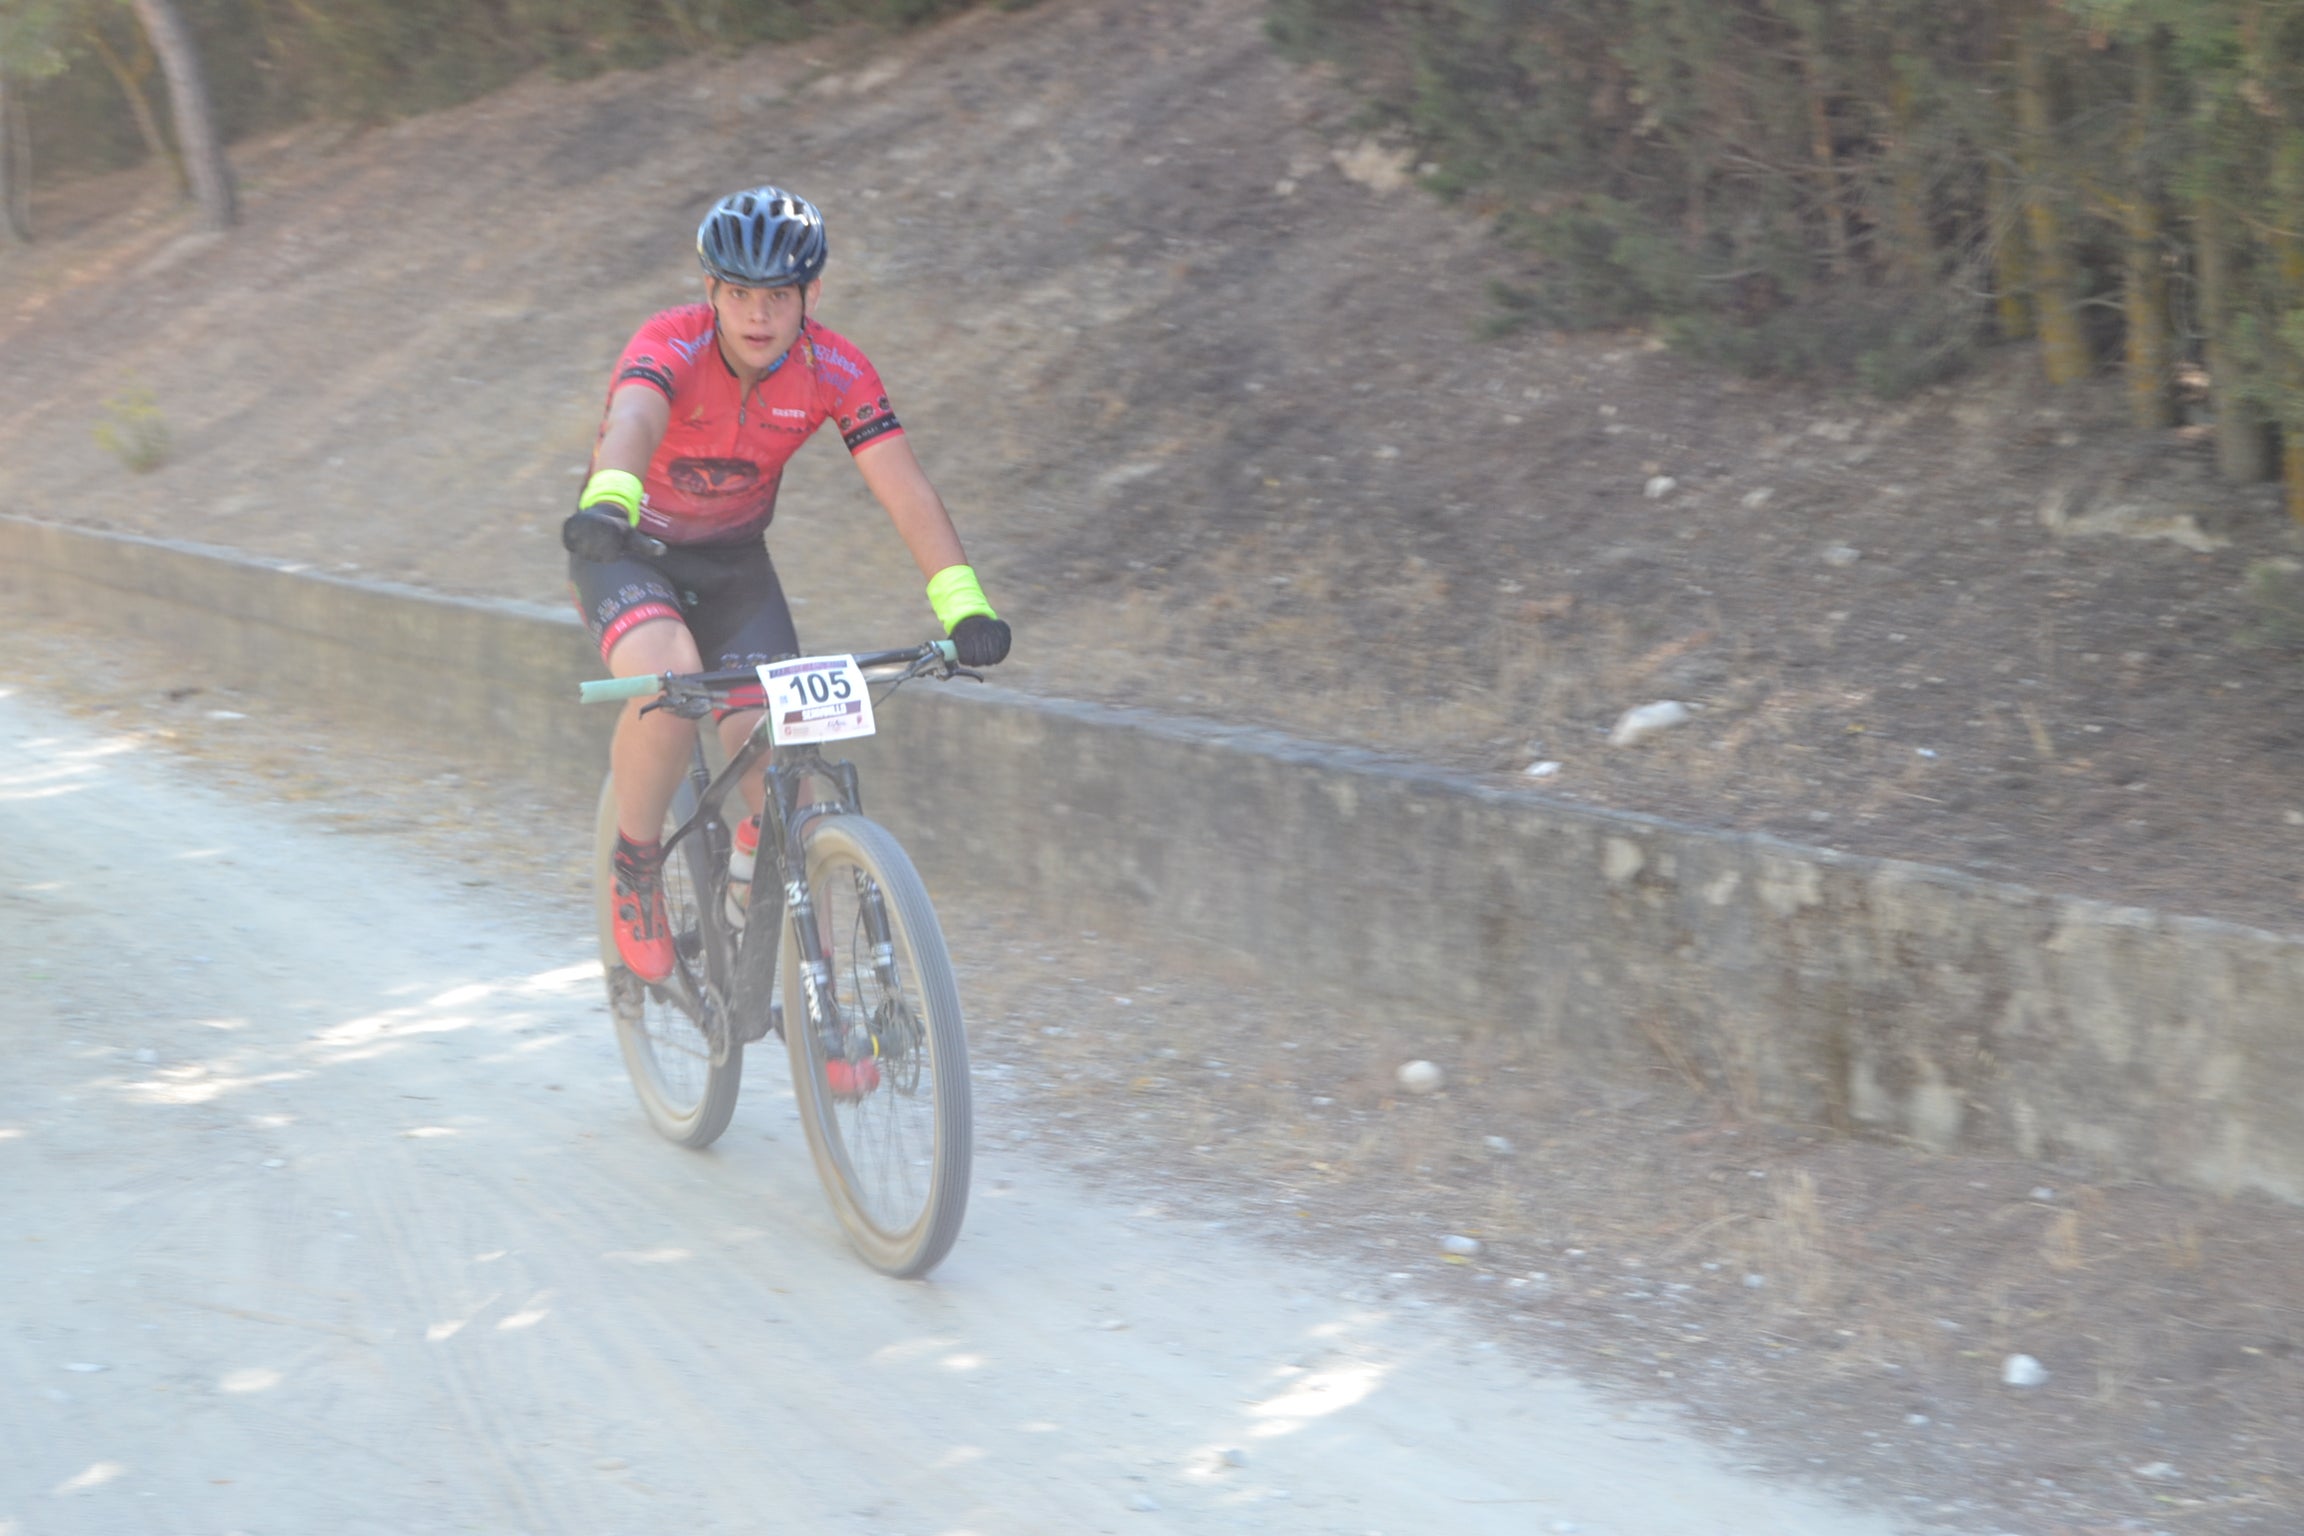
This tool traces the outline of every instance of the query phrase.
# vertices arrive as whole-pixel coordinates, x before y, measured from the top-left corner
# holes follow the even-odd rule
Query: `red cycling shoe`
[[[826,1085],[836,1099],[857,1100],[876,1090],[882,1080],[877,1059],[868,1058],[853,1063],[841,1058],[826,1062]]]
[[[636,845],[620,833],[613,858],[614,886],[614,928],[618,953],[625,966],[644,982],[652,984],[663,981],[673,969],[675,955],[662,890],[661,878],[662,844]]]

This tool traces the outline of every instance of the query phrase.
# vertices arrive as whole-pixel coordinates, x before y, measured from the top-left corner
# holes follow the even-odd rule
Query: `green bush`
[[[135,474],[154,472],[166,462],[173,442],[170,430],[149,389],[138,383],[125,388],[103,402],[102,413],[92,429],[95,442]]]

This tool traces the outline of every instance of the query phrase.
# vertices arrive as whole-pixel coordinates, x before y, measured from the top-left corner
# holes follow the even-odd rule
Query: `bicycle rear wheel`
[[[651,987],[622,964],[613,934],[613,853],[618,830],[612,778],[604,782],[596,823],[594,874],[599,945],[617,1037],[626,1068],[648,1119],[665,1138],[694,1149],[710,1145],[729,1124],[742,1082],[742,1046],[728,1026],[723,981],[712,977],[701,925],[708,920],[705,903],[717,898],[703,838],[687,838],[667,856],[662,873],[667,913],[680,961],[670,979]],[[694,789],[684,781],[666,818],[666,836],[695,810]]]
[[[964,1024],[947,948],[927,893],[907,855],[888,831],[856,814],[817,818],[806,831],[806,876],[817,929],[832,973],[826,1004],[837,1012],[831,1040],[810,1013],[792,934],[783,945],[786,1035],[795,1089],[812,1156],[835,1214],[868,1264],[899,1279],[924,1275],[946,1256],[961,1227],[969,1194],[972,1118]]]

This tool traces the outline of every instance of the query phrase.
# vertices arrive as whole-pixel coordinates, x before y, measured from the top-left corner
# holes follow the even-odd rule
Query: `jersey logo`
[[[674,486],[686,495],[702,498],[713,498],[737,495],[756,487],[759,479],[758,466],[750,460],[689,458],[676,460],[669,466],[669,476]]]
[[[714,340],[716,329],[709,329],[700,336],[692,338],[674,336],[666,338],[667,344],[679,352],[684,360],[693,363],[696,355],[706,344]]]

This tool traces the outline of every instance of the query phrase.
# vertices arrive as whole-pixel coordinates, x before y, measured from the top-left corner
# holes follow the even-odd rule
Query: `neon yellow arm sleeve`
[[[643,486],[640,478],[624,470],[605,469],[592,473],[579,499],[580,506],[591,507],[603,502],[613,503],[623,511],[629,523],[635,527],[639,525]]]
[[[937,572],[927,583],[926,592],[936,616],[948,634],[964,617],[980,614],[989,618],[998,618],[982,590],[975,572],[969,565],[953,565]]]

